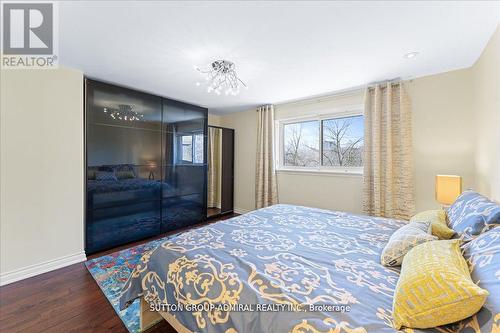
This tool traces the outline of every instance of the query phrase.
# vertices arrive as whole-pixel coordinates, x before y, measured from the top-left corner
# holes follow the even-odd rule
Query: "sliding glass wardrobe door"
[[[86,79],[86,151],[87,169],[86,252],[91,253],[201,222],[206,219],[206,157],[207,109],[118,86]]]
[[[165,232],[198,223],[204,220],[206,216],[206,177],[207,109],[171,100],[163,99],[163,128],[164,142],[162,167],[163,171],[162,200],[162,232]]]
[[[161,198],[162,188],[161,184],[162,174],[162,98],[144,93],[91,80],[86,80],[86,110],[87,193],[86,230],[86,251],[90,253],[154,235],[161,231]]]

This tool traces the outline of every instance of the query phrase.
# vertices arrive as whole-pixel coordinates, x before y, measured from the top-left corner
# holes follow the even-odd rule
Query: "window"
[[[292,170],[361,173],[363,164],[364,116],[359,112],[338,116],[331,115],[299,120],[293,120],[278,121],[278,161],[278,170]]]
[[[193,160],[192,151],[193,153],[193,144],[192,146],[193,139],[191,135],[185,135],[183,136],[182,137],[182,162],[192,162]]]
[[[180,152],[179,150],[180,163],[187,164],[199,164],[204,163],[203,159],[204,141],[204,134],[190,134],[188,135],[181,135],[180,138]]]
[[[315,167],[319,166],[319,132],[318,121],[304,121],[306,122],[301,122],[286,124],[284,126],[284,165],[287,166]]]
[[[203,156],[204,150],[203,152],[204,146],[204,138],[203,134],[197,134],[195,135],[194,136],[194,149],[193,153],[194,155],[194,163],[203,163]]]
[[[349,167],[363,167],[363,150],[364,120],[363,116],[348,117],[322,120],[322,138],[323,142],[322,159],[322,165],[326,166]]]

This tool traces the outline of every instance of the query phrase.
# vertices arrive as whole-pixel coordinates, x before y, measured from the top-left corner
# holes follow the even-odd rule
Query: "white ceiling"
[[[478,58],[500,20],[500,2],[457,1],[421,2],[392,1],[372,2],[281,1],[271,2],[207,2],[84,1],[59,3],[59,64],[80,69],[88,76],[132,87],[210,108],[211,112],[220,113],[239,111],[266,103],[277,103],[340,90],[395,77],[409,78],[427,75],[471,66]],[[227,59],[236,63],[239,75],[250,87],[237,96],[215,95],[194,84],[202,78],[192,65],[204,66],[217,59]],[[406,59],[402,56],[411,51],[421,52],[415,59]]]

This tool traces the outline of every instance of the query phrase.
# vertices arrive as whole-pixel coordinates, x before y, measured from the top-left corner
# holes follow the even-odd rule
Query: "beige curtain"
[[[220,128],[208,127],[208,145],[207,149],[208,165],[208,173],[207,196],[207,207],[211,208],[212,207],[221,208],[221,159],[222,131]]]
[[[409,99],[402,82],[394,83],[375,84],[367,89],[365,97],[365,124],[364,147],[364,193],[363,210],[369,215],[408,219],[413,215],[415,210],[413,165],[412,156],[411,107]]]
[[[277,182],[274,164],[274,146],[273,142],[274,138],[274,105],[266,105],[257,109],[258,118],[257,139],[256,168],[256,178],[255,199],[256,207],[257,209],[278,203]]]

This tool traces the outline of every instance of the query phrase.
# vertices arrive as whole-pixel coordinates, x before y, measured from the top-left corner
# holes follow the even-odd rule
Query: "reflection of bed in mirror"
[[[179,228],[193,220],[200,221],[200,207],[203,203],[202,196],[198,191],[196,184],[188,184],[192,180],[188,175],[194,170],[189,170],[189,173],[183,171],[182,166],[177,169],[174,177],[168,180],[160,180],[138,177],[132,172],[130,177],[125,178],[115,177],[111,179],[96,179],[90,176],[87,182],[87,204],[94,209],[88,211],[88,222],[87,231],[89,235],[87,244],[89,248],[99,248],[106,247],[108,243],[121,243],[151,236]],[[102,169],[107,169],[111,166],[89,167],[89,175],[95,169],[97,173]],[[127,166],[133,171],[134,166]],[[115,175],[121,172],[113,171]],[[163,212],[160,203],[163,203]]]

